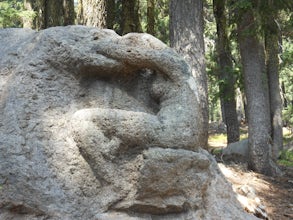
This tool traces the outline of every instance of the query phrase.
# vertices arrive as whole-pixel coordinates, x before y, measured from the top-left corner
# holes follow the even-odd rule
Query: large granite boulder
[[[254,217],[244,212],[236,199],[231,187],[220,172],[214,159],[206,151],[201,149],[205,142],[203,129],[197,124],[203,124],[198,114],[198,105],[197,88],[188,66],[180,56],[157,39],[147,34],[129,34],[122,37],[112,31],[78,26],[51,28],[40,32],[24,29],[0,29],[0,219],[168,219],[254,219]]]

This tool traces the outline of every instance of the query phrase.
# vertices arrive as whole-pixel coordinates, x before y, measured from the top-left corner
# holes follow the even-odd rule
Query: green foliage
[[[211,154],[215,156],[220,158],[222,154],[223,150],[220,148],[214,148],[211,150]]]
[[[280,153],[279,160],[278,158],[278,163],[285,166],[289,166],[293,167],[293,152],[292,147],[291,149],[283,150]],[[291,146],[293,142],[293,134],[289,131],[284,134],[283,141],[284,145],[288,145]]]
[[[280,74],[280,78],[283,85],[283,90],[284,88],[283,95],[284,101],[286,105],[284,109],[283,110],[283,119],[286,125],[292,127],[293,127],[293,83],[292,85],[293,79],[293,44],[292,39],[283,39],[283,44],[282,46],[283,52],[281,56]]]
[[[221,117],[220,96],[219,89],[219,85],[217,73],[217,66],[215,50],[216,30],[216,25],[215,20],[213,15],[212,4],[212,0],[206,0],[204,6],[204,18],[205,26],[204,33],[205,49],[206,71],[208,78],[208,91],[209,117],[210,121],[220,121]]]
[[[278,163],[282,165],[287,166],[293,167],[293,151],[291,150],[283,150],[283,152],[282,150],[279,158]]]
[[[209,115],[210,121],[220,121],[221,117],[220,95],[219,86],[220,80],[219,82],[218,77],[216,73],[217,65],[215,61],[215,54],[211,47],[210,47],[206,53],[206,70],[208,77],[208,92],[209,96],[208,97],[209,111]],[[206,38],[208,38],[207,35]]]
[[[162,41],[167,44],[169,44],[169,0],[156,0],[155,3],[155,37],[156,37]],[[140,22],[142,27],[142,31],[147,33],[147,0],[143,0],[145,1],[139,1],[139,10]],[[120,15],[122,14],[122,2],[120,1],[116,1],[115,6],[115,14],[116,14],[114,23],[113,28],[118,34],[122,34],[121,25],[121,19],[122,19]]]
[[[2,1],[4,2],[0,2],[0,26],[1,28],[10,27],[16,27],[20,26],[20,22],[21,23],[18,15],[19,9],[18,4],[12,4],[16,2],[6,1]]]
[[[238,12],[243,10],[244,11],[249,10],[253,8],[253,2],[250,0],[240,0],[236,1],[230,1],[234,3],[232,5],[231,3],[232,9],[239,11]]]
[[[155,3],[155,37],[156,37],[162,41],[167,44],[169,44],[169,0],[156,0]],[[147,0],[143,0],[145,1],[140,1],[140,19],[143,30],[143,32],[147,32]]]
[[[288,73],[293,70],[293,39],[283,39],[281,61],[281,71],[284,73]]]
[[[28,18],[34,17],[34,13],[30,11],[24,10],[23,1],[19,0],[10,0],[6,1],[1,1],[0,4],[0,28],[15,27],[22,27],[23,19]]]
[[[115,15],[121,15],[119,16],[115,16],[115,18],[113,26],[113,30],[119,34],[122,34],[122,29],[121,25],[122,21],[121,14],[122,16],[122,1],[117,1],[115,4],[115,9],[114,11]]]

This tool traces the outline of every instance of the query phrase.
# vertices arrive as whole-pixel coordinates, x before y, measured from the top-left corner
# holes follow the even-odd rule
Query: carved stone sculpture
[[[198,116],[198,107],[197,88],[188,66],[180,56],[157,39],[147,34],[129,34],[122,37],[112,31],[79,26],[50,28],[39,32],[23,29],[12,29],[0,30],[0,219],[136,219],[216,219],[220,216],[225,219],[255,219],[242,210],[236,199],[231,187],[221,174],[214,159],[202,147],[204,142],[198,122],[203,119]]]

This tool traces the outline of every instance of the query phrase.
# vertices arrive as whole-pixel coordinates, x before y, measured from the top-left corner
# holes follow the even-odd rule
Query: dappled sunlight
[[[284,145],[289,145],[284,147],[286,147],[290,148],[290,145],[292,149],[293,141],[293,131],[292,131],[288,128],[283,128],[283,137]]]
[[[261,212],[263,207],[265,211],[263,214],[268,214],[269,219],[281,219],[288,220],[293,218],[293,193],[292,189],[293,179],[293,168],[287,165],[282,167],[284,175],[281,177],[269,177],[259,174],[247,169],[247,164],[245,163],[236,164],[231,162],[228,164],[218,163],[220,169],[226,178],[233,186],[233,188],[236,193],[240,193],[237,197],[239,201],[245,209],[246,211],[251,212],[256,208]],[[226,134],[220,133],[214,133],[209,135],[209,147],[212,153],[218,158],[222,151],[222,148],[226,147],[227,143]],[[283,132],[284,148],[287,149],[291,146],[293,136],[287,128],[283,128]],[[241,189],[244,187],[252,188],[255,193],[256,197],[252,199],[246,196],[241,195]],[[241,127],[241,139],[247,138],[247,127]]]
[[[208,140],[208,144],[210,148],[223,148],[227,146],[227,138],[226,134],[210,134]]]
[[[220,163],[219,165],[220,169],[226,178],[233,186],[234,192],[240,193],[240,189],[244,186],[246,186],[254,190],[256,197],[252,199],[248,197],[238,196],[238,200],[244,205],[247,205],[246,209],[249,209],[249,207],[258,206],[263,206],[270,220],[271,219],[291,219],[293,216],[293,212],[292,208],[293,200],[292,188],[293,178],[293,170],[289,168],[285,171],[285,175],[281,177],[269,177],[247,170],[246,165],[244,164],[240,164],[225,165]]]

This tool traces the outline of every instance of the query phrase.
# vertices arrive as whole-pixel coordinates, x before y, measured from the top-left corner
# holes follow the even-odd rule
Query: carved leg
[[[161,124],[158,119],[157,116],[146,113],[129,111],[116,109],[108,109],[94,108],[92,109],[83,109],[76,112],[73,117],[73,120],[77,130],[79,130],[81,125],[85,133],[91,134],[93,131],[91,130],[100,130],[106,138],[116,137],[120,139],[122,143],[126,143],[130,146],[138,145],[142,145],[159,144],[158,135],[161,129]],[[90,125],[89,129],[86,128]]]

